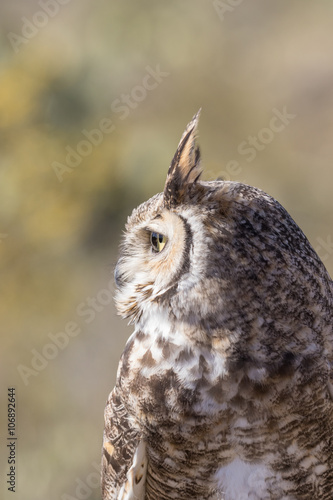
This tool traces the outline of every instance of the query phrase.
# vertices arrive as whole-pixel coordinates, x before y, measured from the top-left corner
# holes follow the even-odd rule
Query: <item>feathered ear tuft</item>
[[[196,134],[201,108],[194,116],[187,126],[183,134],[168,171],[164,192],[164,201],[167,208],[178,205],[183,200],[188,189],[192,185],[199,179],[202,171],[200,167],[200,151],[198,146],[196,146]]]

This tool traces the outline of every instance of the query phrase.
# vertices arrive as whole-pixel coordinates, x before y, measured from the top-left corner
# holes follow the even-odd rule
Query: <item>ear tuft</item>
[[[169,168],[164,191],[164,201],[167,208],[178,205],[184,198],[188,190],[199,178],[202,171],[200,167],[200,151],[198,146],[196,146],[196,134],[201,108],[194,116],[187,126],[183,134],[175,154]]]

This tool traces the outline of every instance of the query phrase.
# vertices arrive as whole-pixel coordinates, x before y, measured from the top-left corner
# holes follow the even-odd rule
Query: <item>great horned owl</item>
[[[332,282],[323,264],[296,223],[278,202],[260,190],[237,182],[198,180],[201,174],[199,149],[196,145],[197,114],[187,126],[168,171],[164,192],[156,195],[133,211],[128,220],[120,257],[115,270],[117,308],[122,317],[130,319],[135,328],[127,343],[119,364],[116,385],[109,397],[106,408],[102,471],[103,500],[128,499],[163,500],[169,499],[278,500],[333,500],[333,383]]]

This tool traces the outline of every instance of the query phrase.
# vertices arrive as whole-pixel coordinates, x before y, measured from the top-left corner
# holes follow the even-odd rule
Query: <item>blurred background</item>
[[[99,0],[2,0],[0,6],[0,139],[1,373],[1,478],[7,474],[7,387],[15,387],[17,400],[17,500],[100,500],[98,477],[105,401],[114,384],[118,360],[131,329],[116,316],[113,301],[113,268],[125,219],[136,205],[163,189],[167,169],[187,121],[202,107],[199,135],[206,180],[219,176],[261,187],[280,201],[299,224],[333,275],[332,217],[333,97],[333,1],[296,0],[210,1],[185,0],[122,2]],[[2,480],[0,497],[13,498]]]

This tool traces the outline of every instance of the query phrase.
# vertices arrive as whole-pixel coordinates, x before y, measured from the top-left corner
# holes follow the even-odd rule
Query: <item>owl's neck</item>
[[[192,416],[205,418],[221,412],[225,406],[222,396],[222,384],[226,384],[229,376],[226,366],[227,352],[231,342],[226,338],[211,338],[208,344],[201,332],[183,324],[179,324],[165,312],[160,309],[157,314],[152,314],[144,319],[143,324],[138,323],[134,332],[128,341],[123,357],[122,364],[126,371],[120,369],[120,379],[123,385],[125,376],[132,395],[139,389],[137,395],[142,401],[161,399],[161,416],[163,421],[170,408],[170,418],[175,420],[182,419],[191,403],[191,412]],[[178,405],[173,399],[173,393],[183,391],[183,401]],[[211,389],[211,393],[205,392],[207,388]],[[153,378],[155,385],[150,385]]]

